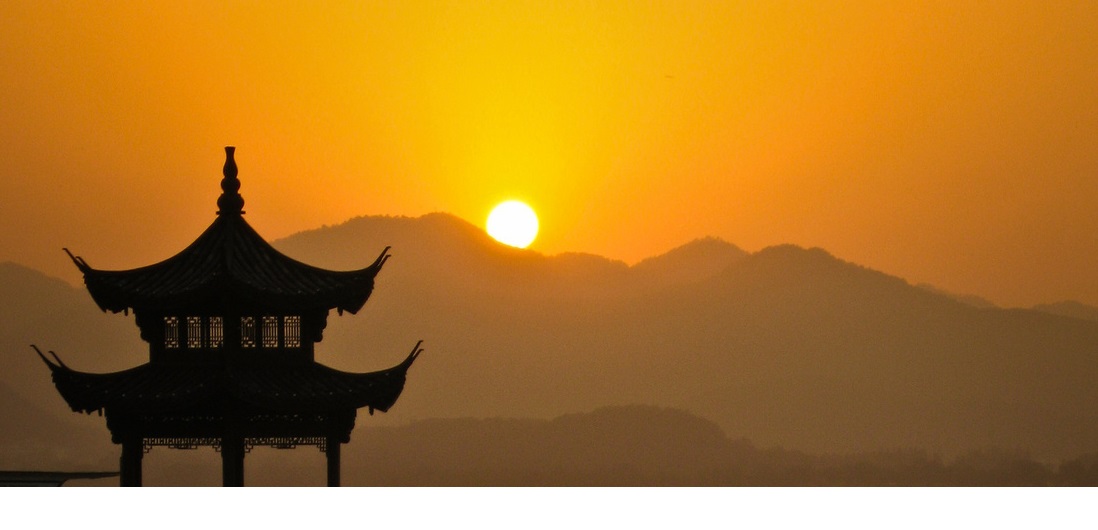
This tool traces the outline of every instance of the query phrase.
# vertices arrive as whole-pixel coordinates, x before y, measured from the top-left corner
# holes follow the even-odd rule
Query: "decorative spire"
[[[235,146],[225,146],[226,158],[223,170],[224,177],[221,182],[221,188],[223,191],[217,202],[219,208],[218,215],[228,214],[233,215],[239,215],[244,213],[242,209],[244,204],[244,199],[238,192],[241,184],[237,178],[238,170],[234,158]]]

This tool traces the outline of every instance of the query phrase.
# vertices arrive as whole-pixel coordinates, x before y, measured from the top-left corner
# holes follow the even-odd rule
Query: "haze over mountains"
[[[949,452],[980,446],[1022,447],[1053,456],[1083,452],[1098,442],[1093,401],[1098,324],[1027,310],[981,309],[911,285],[900,279],[839,260],[822,250],[779,245],[749,255],[720,240],[700,240],[629,268],[622,263],[586,255],[547,256],[499,247],[473,225],[440,213],[420,218],[363,218],[277,242],[288,255],[330,267],[351,267],[375,252],[361,248],[375,241],[394,245],[393,254],[361,319],[332,319],[321,355],[355,369],[368,369],[370,356],[340,356],[368,344],[395,357],[412,338],[425,338],[432,353],[402,398],[402,414],[415,416],[550,416],[612,404],[644,403],[685,409],[717,422],[731,436],[747,436],[762,446],[777,445],[815,451],[918,447]]]
[[[686,411],[713,422],[731,439],[747,438],[760,447],[781,447],[817,453],[917,449],[952,455],[983,446],[1028,451],[1038,458],[1065,459],[1093,451],[1098,444],[1098,321],[1087,319],[1087,307],[1061,304],[1033,310],[978,307],[891,276],[842,261],[821,250],[778,245],[750,254],[718,239],[701,239],[632,266],[585,253],[550,256],[500,246],[471,224],[444,213],[415,218],[363,217],[273,242],[287,255],[325,268],[350,269],[366,265],[387,245],[394,255],[379,275],[373,296],[359,315],[332,316],[316,354],[318,361],[344,370],[369,371],[395,365],[420,338],[428,350],[412,369],[404,395],[390,413],[360,417],[360,427],[411,428],[410,422],[432,418],[554,418],[609,406],[652,405]],[[147,355],[130,317],[101,314],[84,291],[12,264],[0,264],[0,344],[3,348],[0,405],[6,426],[31,421],[8,410],[34,405],[48,421],[77,422],[104,441],[109,438],[100,418],[73,418],[48,381],[48,372],[27,345],[56,350],[69,365],[82,370],[111,371],[142,363]]]

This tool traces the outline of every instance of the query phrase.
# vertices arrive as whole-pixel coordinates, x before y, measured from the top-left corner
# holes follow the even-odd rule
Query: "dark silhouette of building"
[[[149,343],[149,362],[121,372],[94,374],[71,369],[51,351],[52,359],[38,353],[50,368],[56,388],[74,411],[104,414],[114,443],[121,444],[120,482],[124,486],[142,485],[141,457],[153,447],[188,448],[212,446],[221,453],[224,486],[243,486],[245,454],[254,446],[293,447],[313,444],[326,453],[328,486],[340,485],[340,445],[349,441],[359,407],[387,412],[402,392],[407,371],[422,350],[417,345],[400,365],[373,373],[347,373],[315,362],[313,345],[321,340],[330,310],[358,312],[370,296],[376,276],[389,256],[387,247],[370,266],[354,271],[329,271],[301,263],[274,250],[245,220],[233,147],[227,147],[216,220],[191,245],[167,260],[140,268],[118,271],[96,270],[83,259],[69,253],[95,302],[105,311],[134,313],[142,339]]]

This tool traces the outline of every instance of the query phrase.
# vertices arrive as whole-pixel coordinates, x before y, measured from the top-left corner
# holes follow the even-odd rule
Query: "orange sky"
[[[493,204],[513,197],[530,203],[540,214],[542,231],[533,248],[542,252],[585,251],[634,262],[704,235],[716,235],[750,250],[787,242],[825,248],[843,259],[954,291],[977,294],[1008,306],[1071,298],[1098,304],[1098,2],[732,2],[333,2],[313,11],[299,2],[50,2],[0,1],[0,257],[79,281],[60,248],[67,245],[97,267],[128,268],[161,259],[186,246],[213,218],[224,145],[236,145],[249,221],[269,240],[364,214],[414,215],[445,210],[481,225]]]

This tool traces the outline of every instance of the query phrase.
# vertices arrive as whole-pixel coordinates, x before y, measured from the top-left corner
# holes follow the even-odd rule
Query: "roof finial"
[[[241,184],[237,178],[238,170],[234,158],[235,146],[225,146],[226,158],[223,170],[224,177],[221,182],[221,187],[223,191],[217,202],[219,209],[218,214],[243,214],[244,199],[238,192]]]

